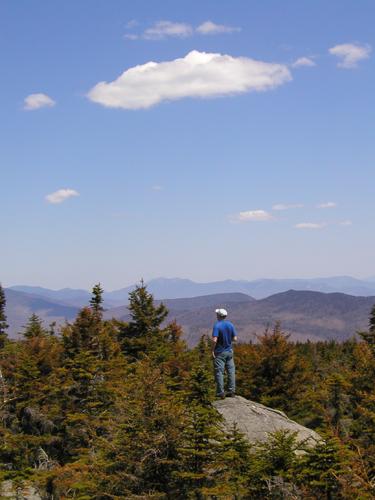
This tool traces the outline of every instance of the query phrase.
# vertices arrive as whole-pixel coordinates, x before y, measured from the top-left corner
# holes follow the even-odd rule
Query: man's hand
[[[216,358],[215,353],[216,352],[212,351],[212,356],[214,360]]]

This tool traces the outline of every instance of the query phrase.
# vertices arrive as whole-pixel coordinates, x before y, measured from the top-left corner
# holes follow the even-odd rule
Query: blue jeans
[[[228,376],[228,391],[234,393],[235,391],[235,366],[233,358],[233,351],[223,351],[223,352],[215,354],[214,363],[214,367],[216,386],[216,392],[218,396],[224,394],[224,372],[226,369]]]

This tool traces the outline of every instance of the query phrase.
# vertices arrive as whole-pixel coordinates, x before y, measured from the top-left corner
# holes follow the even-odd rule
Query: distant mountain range
[[[67,305],[77,307],[81,307],[88,304],[91,296],[90,292],[86,290],[66,288],[58,290],[53,290],[36,286],[28,286],[23,285],[19,286],[12,286],[7,289],[12,291],[25,293],[30,295],[52,301],[63,305]]]
[[[375,302],[375,282],[358,280],[350,277],[338,277],[307,280],[287,280],[227,281],[208,283],[198,283],[188,280],[159,278],[148,282],[148,288],[157,300],[163,300],[170,311],[169,320],[175,319],[183,327],[185,338],[193,345],[203,333],[209,333],[215,317],[213,310],[217,307],[225,307],[229,310],[231,318],[235,323],[243,340],[250,340],[263,331],[267,325],[273,325],[275,321],[280,320],[284,330],[291,334],[291,338],[297,340],[344,339],[354,335],[357,330],[367,328],[368,318],[371,308]],[[60,326],[65,320],[72,321],[81,307],[89,303],[90,295],[89,291],[72,289],[52,290],[39,287],[18,286],[5,289],[7,304],[6,312],[10,326],[10,336],[18,336],[31,314],[35,313],[43,319],[46,325],[55,322]],[[128,294],[134,286],[115,291],[105,293],[106,318],[129,319],[127,304]],[[285,291],[286,286],[296,287]],[[319,291],[312,291],[313,287]]]
[[[258,299],[262,299],[272,295],[290,290],[305,290],[329,293],[337,292],[357,296],[368,296],[375,295],[375,277],[363,280],[345,276],[308,279],[261,279],[252,281],[240,280],[228,280],[204,283],[198,283],[187,279],[175,278],[159,278],[151,280],[147,283],[148,289],[156,299],[163,299],[184,298],[223,293],[243,293]],[[35,295],[67,305],[80,307],[89,302],[90,292],[86,290],[65,288],[60,290],[52,290],[40,287],[22,286],[12,286],[10,289]],[[134,289],[135,284],[121,289],[104,293],[106,307],[113,307],[127,304],[129,292]]]
[[[190,345],[195,345],[203,334],[210,334],[213,323],[215,319],[214,308],[219,307],[224,307],[228,309],[230,319],[235,323],[241,340],[246,341],[255,340],[256,334],[261,334],[268,326],[272,327],[276,321],[281,321],[282,329],[290,334],[292,340],[304,341],[308,340],[315,341],[330,339],[343,340],[354,336],[358,330],[365,330],[368,326],[368,318],[372,307],[375,303],[375,296],[369,297],[357,297],[339,293],[328,293],[290,290],[282,293],[276,294],[264,299],[256,300],[243,294],[222,294],[184,299],[163,300],[170,312],[168,321],[175,319],[183,328],[185,338]],[[108,318],[114,317],[125,321],[129,319],[129,312],[126,306],[107,310],[104,316]]]
[[[71,306],[58,303],[39,296],[10,289],[5,289],[6,303],[6,309],[7,321],[10,327],[9,332],[10,336],[14,337],[22,331],[27,322],[29,317],[34,313],[38,315],[44,321],[46,326],[53,322],[61,324],[66,320],[73,320],[79,310],[79,307]]]

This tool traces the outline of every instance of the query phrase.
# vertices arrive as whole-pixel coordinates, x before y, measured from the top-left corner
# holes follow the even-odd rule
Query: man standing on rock
[[[228,377],[228,391],[227,396],[231,397],[235,395],[235,366],[233,356],[232,342],[237,340],[237,334],[233,324],[226,319],[227,315],[227,311],[221,308],[215,310],[217,317],[217,321],[213,327],[212,338],[212,352],[214,367],[216,386],[216,396],[223,399],[225,398],[224,385],[224,372],[227,371]]]

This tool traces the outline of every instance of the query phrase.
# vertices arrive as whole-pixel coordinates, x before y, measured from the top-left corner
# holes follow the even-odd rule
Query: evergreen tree
[[[369,322],[369,330],[375,337],[375,306],[374,304],[370,313]]]
[[[281,329],[280,323],[278,321],[271,332],[267,331],[258,338],[259,342],[259,347],[257,350],[257,356],[254,362],[254,387],[251,396],[265,405],[283,410],[291,414],[296,411],[296,404],[304,390],[305,374],[305,363],[297,358],[297,354],[295,346],[288,342],[289,335],[285,334]]]
[[[0,462],[10,463],[13,470],[29,474],[35,463],[39,464],[39,457],[54,446],[55,439],[53,435],[54,423],[50,417],[46,402],[52,389],[49,383],[49,377],[58,364],[60,356],[60,344],[58,339],[48,336],[40,335],[39,327],[42,326],[37,322],[33,322],[32,326],[38,326],[36,336],[29,336],[24,340],[8,343],[6,347],[6,359],[3,364],[4,371],[8,387],[7,403],[3,408],[5,412],[3,420],[4,426],[3,440],[0,449]]]
[[[295,475],[297,483],[318,498],[330,500],[334,498],[342,498],[340,494],[341,487],[340,476],[343,476],[346,471],[347,465],[347,453],[345,448],[336,437],[328,437],[323,441],[318,443],[312,448],[307,449],[305,454],[301,456],[299,461],[295,468]]]
[[[235,348],[236,376],[236,392],[247,399],[251,399],[254,395],[255,391],[254,380],[254,373],[256,366],[255,360],[257,356],[256,354],[257,346],[250,342],[248,343],[244,343],[238,344]]]
[[[333,427],[338,435],[342,436],[346,432],[344,420],[347,416],[350,410],[350,403],[349,392],[351,387],[350,383],[345,375],[347,375],[344,370],[340,370],[336,364],[332,374],[327,378],[326,382],[327,400],[326,409],[328,412],[328,417]]]
[[[375,305],[374,305],[371,310],[369,318],[369,327],[368,331],[359,332],[360,335],[363,339],[370,347],[374,355],[375,355]]]
[[[362,394],[362,400],[356,409],[357,417],[352,427],[353,433],[361,447],[366,450],[366,460],[369,470],[369,476],[375,478],[375,389],[370,393],[366,393]]]
[[[250,464],[251,458],[250,445],[248,441],[238,429],[235,423],[228,433],[224,437],[218,455],[215,477],[216,486],[209,489],[210,494],[215,498],[232,498],[235,500],[244,498],[248,498],[250,477]]]
[[[8,339],[6,331],[8,327],[6,313],[5,315],[6,301],[5,293],[0,283],[0,349],[4,347],[5,341]]]
[[[112,322],[103,322],[93,309],[86,307],[80,311],[74,323],[65,325],[62,330],[63,351],[62,364],[56,376],[56,387],[55,395],[57,399],[63,398],[61,412],[64,417],[61,429],[62,438],[65,444],[62,457],[64,461],[89,454],[95,446],[96,434],[103,424],[102,419],[110,418],[108,410],[112,405],[112,397],[113,389],[110,384],[117,361],[119,371],[123,361],[119,359],[120,349],[117,340],[117,332],[115,326]]]
[[[172,498],[179,497],[173,472],[179,466],[177,449],[184,423],[182,404],[173,393],[168,391],[163,374],[147,357],[130,365],[127,373],[123,380],[121,396],[117,399],[112,419],[112,428],[106,436],[101,458],[105,465],[99,473],[100,483],[106,492],[117,498],[133,498],[137,495],[147,497],[153,492],[158,499],[168,492]]]
[[[182,335],[182,328],[175,322],[173,322],[166,327],[166,339],[168,343],[168,356],[159,365],[161,370],[166,376],[166,381],[168,388],[174,391],[178,391],[183,389],[186,378],[187,379],[190,368],[189,363],[189,356],[187,349],[186,342],[181,339]]]
[[[124,352],[131,358],[138,359],[150,353],[159,354],[163,357],[163,348],[168,341],[168,332],[162,329],[161,325],[168,315],[168,311],[164,304],[155,305],[153,296],[148,292],[145,284],[142,280],[140,285],[136,286],[135,290],[129,293],[129,309],[131,317],[131,321],[120,330],[120,339],[122,343]]]
[[[273,498],[300,498],[294,495],[296,488],[294,484],[293,472],[297,458],[296,452],[300,447],[296,439],[296,434],[286,430],[279,430],[269,435],[267,441],[255,443],[251,448],[248,477],[248,498],[254,499]]]
[[[179,450],[180,460],[180,465],[175,475],[179,478],[178,482],[183,498],[194,498],[198,499],[205,498],[214,493],[216,486],[215,472],[220,454],[221,444],[225,436],[220,427],[221,418],[212,404],[212,377],[204,366],[198,365],[192,371],[189,383],[189,388],[185,397],[187,413],[187,420],[182,437],[182,443]]]
[[[95,316],[99,319],[101,319],[103,311],[103,295],[104,291],[102,288],[100,282],[93,287],[92,292],[92,296],[90,300],[90,304],[91,308],[93,311]]]
[[[43,323],[41,319],[34,313],[30,316],[30,317],[27,324],[24,328],[23,336],[27,339],[29,339],[39,337],[45,337],[48,335],[48,331],[43,327]]]
[[[98,349],[99,345],[99,340],[98,336],[100,327],[100,324],[98,324],[97,317],[94,311],[87,307],[85,307],[79,311],[78,315],[74,323],[65,325],[62,329],[62,337],[66,356],[72,357],[84,350],[89,350],[93,351]]]

